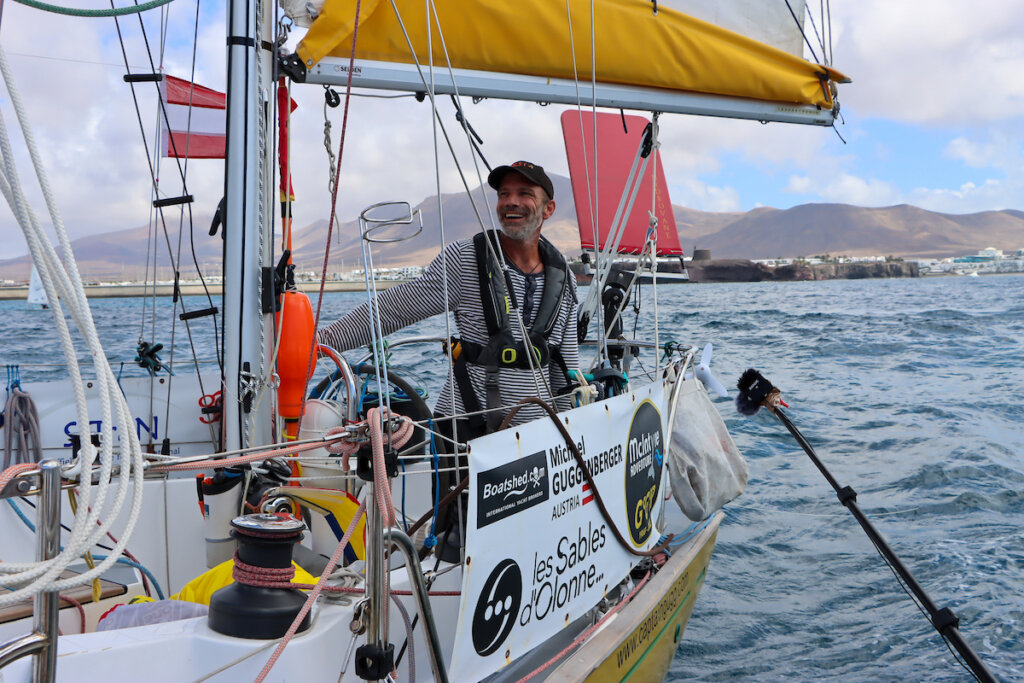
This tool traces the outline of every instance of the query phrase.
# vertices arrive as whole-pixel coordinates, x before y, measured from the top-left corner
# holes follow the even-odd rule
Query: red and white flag
[[[226,130],[226,94],[169,75],[165,75],[160,87],[166,110],[166,120],[161,115],[162,129],[162,156],[174,158],[213,159],[225,157]]]

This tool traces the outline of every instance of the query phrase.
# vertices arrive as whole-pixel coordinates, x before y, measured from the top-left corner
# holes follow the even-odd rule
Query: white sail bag
[[[736,447],[718,411],[711,402],[699,380],[687,379],[679,390],[667,460],[673,496],[684,514],[693,521],[701,521],[743,492],[748,479],[748,465]]]

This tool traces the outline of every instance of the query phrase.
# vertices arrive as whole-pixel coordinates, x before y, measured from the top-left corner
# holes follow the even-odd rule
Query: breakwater
[[[920,273],[917,262],[840,263],[796,264],[774,267],[744,259],[710,259],[690,262],[686,267],[692,283],[728,282],[797,281],[848,279],[897,278],[919,277]]]

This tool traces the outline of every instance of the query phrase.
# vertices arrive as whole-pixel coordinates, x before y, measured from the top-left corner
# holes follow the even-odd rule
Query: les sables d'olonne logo
[[[521,571],[517,563],[509,557],[497,564],[485,582],[474,611],[471,627],[471,635],[474,648],[478,655],[485,657],[497,651],[505,641],[515,624],[522,600],[523,584]]]

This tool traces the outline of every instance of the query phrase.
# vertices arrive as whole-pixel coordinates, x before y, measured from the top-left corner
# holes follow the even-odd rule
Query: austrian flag
[[[161,84],[161,95],[166,107],[166,121],[161,114],[161,156],[174,158],[207,159],[221,159],[225,157],[226,128],[226,94],[166,74]]]

